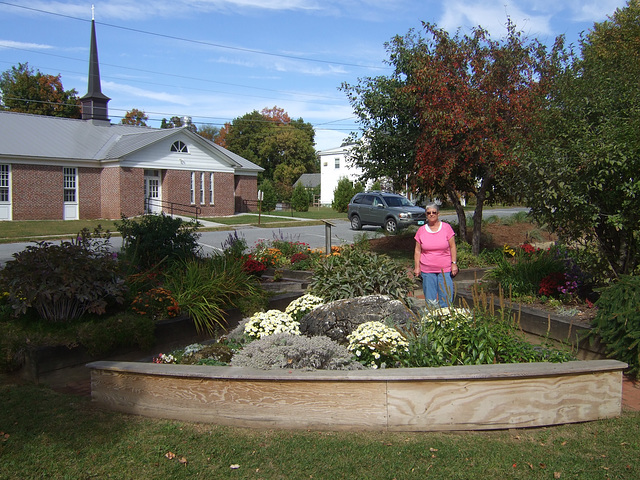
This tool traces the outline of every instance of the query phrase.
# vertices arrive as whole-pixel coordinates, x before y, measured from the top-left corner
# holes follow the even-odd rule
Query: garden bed
[[[298,429],[410,431],[444,431],[522,428],[588,421],[619,416],[622,406],[622,372],[627,364],[613,360],[572,361],[560,364],[540,363],[351,371],[258,370],[238,367],[215,367],[103,361],[90,363],[92,396],[96,403],[113,410],[152,417],[246,427]]]

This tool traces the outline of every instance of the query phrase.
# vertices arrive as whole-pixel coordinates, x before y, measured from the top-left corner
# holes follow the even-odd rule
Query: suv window
[[[413,205],[409,200],[404,197],[396,196],[385,196],[383,197],[388,206],[392,207],[409,206],[413,206]]]
[[[370,195],[364,195],[361,200],[360,203],[364,205],[372,205],[372,204],[374,200],[374,196]]]

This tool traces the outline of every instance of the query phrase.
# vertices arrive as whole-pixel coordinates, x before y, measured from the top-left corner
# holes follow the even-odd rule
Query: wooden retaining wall
[[[622,372],[626,364],[614,360],[571,361],[563,364],[541,363],[351,371],[256,370],[238,367],[220,367],[101,361],[90,364],[93,401],[110,409],[153,417],[247,427],[298,429],[419,431],[477,430],[534,427],[595,420],[619,416],[622,406]]]

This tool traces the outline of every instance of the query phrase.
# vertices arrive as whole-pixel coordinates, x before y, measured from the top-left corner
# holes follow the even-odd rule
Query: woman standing
[[[423,278],[423,290],[427,304],[437,304],[441,307],[448,307],[453,301],[453,277],[458,273],[456,244],[454,239],[455,234],[451,226],[447,223],[439,220],[439,206],[434,203],[430,203],[425,207],[427,219],[426,224],[418,229],[415,238],[416,242],[414,254],[414,274]]]

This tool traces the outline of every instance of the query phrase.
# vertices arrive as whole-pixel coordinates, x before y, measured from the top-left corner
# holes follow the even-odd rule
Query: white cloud
[[[511,19],[518,29],[529,35],[548,34],[552,33],[550,22],[551,14],[536,14],[524,11],[514,2],[505,5],[504,1],[496,0],[474,1],[470,0],[446,1],[443,15],[438,25],[453,34],[460,26],[465,32],[475,27],[480,26],[488,31],[492,38],[502,38],[506,33],[507,20]]]
[[[54,48],[50,45],[32,43],[24,42],[19,42],[8,40],[4,40],[0,39],[0,49],[6,49],[10,48],[17,49],[27,49],[46,50]]]
[[[120,93],[135,97],[154,100],[179,105],[189,105],[188,97],[173,94],[164,92],[158,92],[139,88],[124,84],[106,81],[102,80],[101,84],[102,90],[111,92],[109,96],[114,96],[115,92]]]

